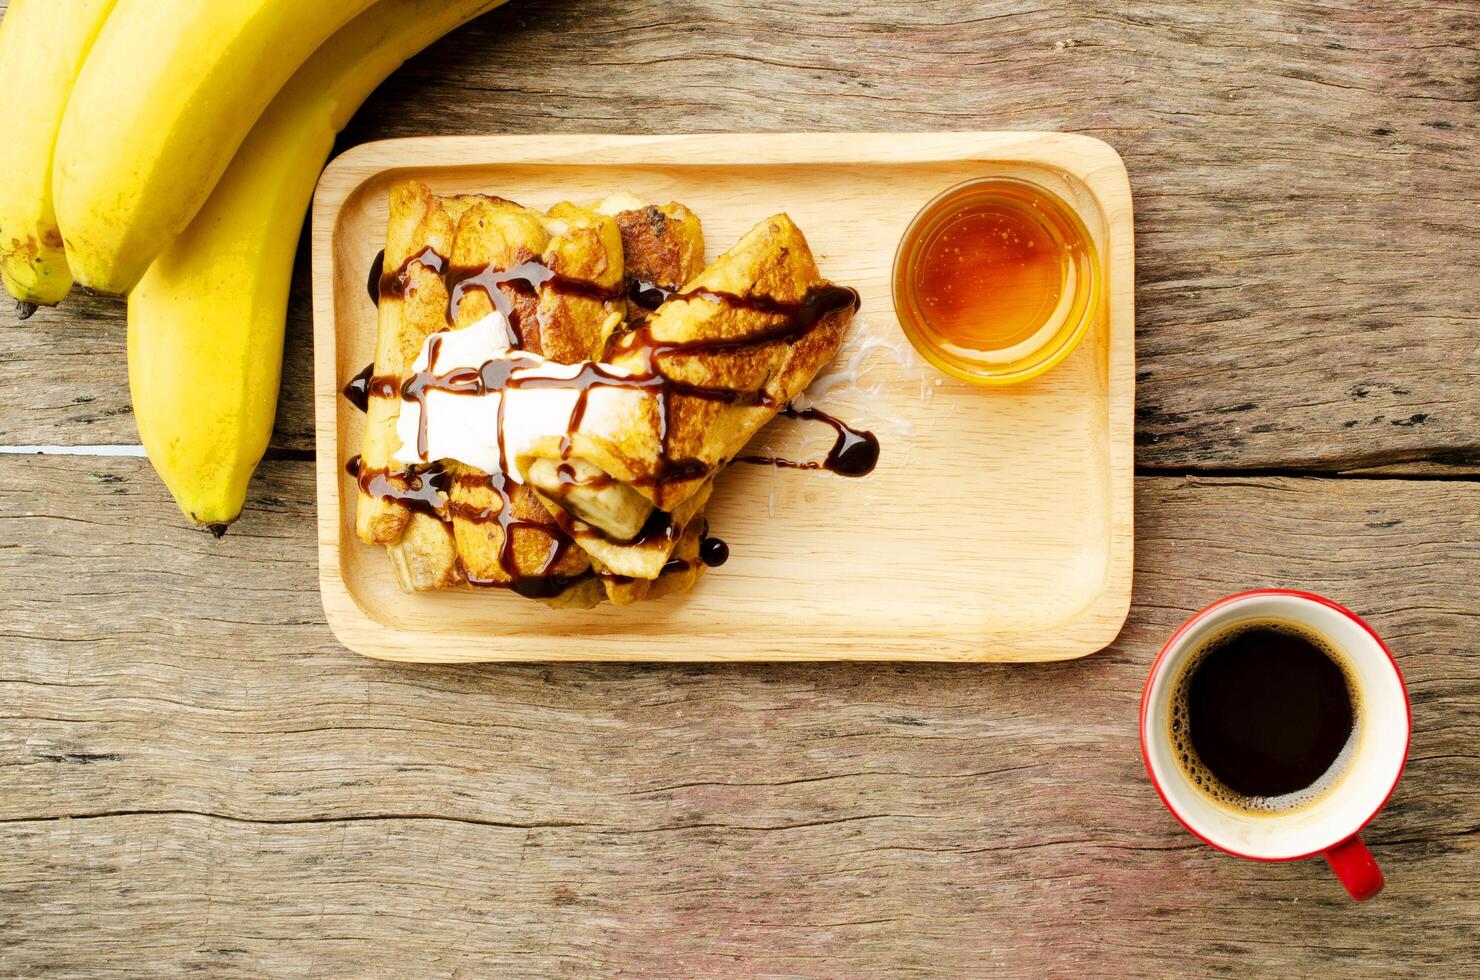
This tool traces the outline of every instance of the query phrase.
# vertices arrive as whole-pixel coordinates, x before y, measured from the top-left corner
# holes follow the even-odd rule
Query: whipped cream
[[[504,315],[496,311],[463,329],[440,331],[427,338],[412,368],[417,373],[433,368],[438,377],[463,368],[478,371],[491,362],[512,362],[506,388],[478,393],[451,392],[432,388],[425,392],[426,455],[417,451],[423,406],[416,400],[402,400],[396,430],[400,445],[393,458],[401,465],[453,460],[492,474],[504,473],[515,482],[524,482],[515,461],[541,438],[566,435],[585,384],[577,379],[590,361],[566,365],[510,347],[510,327]],[[614,420],[633,414],[644,394],[639,390],[598,385],[589,388],[580,426],[611,430]],[[520,382],[539,378],[540,387],[518,387]],[[628,375],[623,370],[606,364],[607,374]],[[435,366],[430,363],[435,348]]]

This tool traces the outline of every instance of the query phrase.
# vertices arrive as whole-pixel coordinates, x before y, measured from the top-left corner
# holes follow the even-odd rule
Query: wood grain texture
[[[0,459],[0,975],[641,975],[1464,976],[1480,974],[1476,625],[1480,515],[1472,480],[1140,478],[1136,603],[1116,646],[1082,662],[1047,666],[415,667],[366,662],[337,646],[321,619],[313,552],[312,463],[270,461],[241,521],[221,543],[187,529],[143,460]],[[436,133],[1046,129],[1084,131],[1116,145],[1129,163],[1138,211],[1139,464],[1143,470],[1312,469],[1437,476],[1480,471],[1474,283],[1480,8],[1468,2],[1323,0],[836,3],[775,0],[742,9],[718,0],[518,0],[412,61],[359,114],[341,144]],[[1153,797],[1135,748],[1136,698],[1153,653],[1176,624],[1210,598],[1258,584],[1314,588],[1366,614],[1398,654],[1414,701],[1414,744],[1405,780],[1367,835],[1390,880],[1377,902],[1353,908],[1319,862],[1260,866],[1215,854],[1189,840]],[[130,443],[122,305],[77,296],[21,325],[0,315],[0,445]],[[307,250],[295,284],[276,451],[301,456],[312,450]]]
[[[340,649],[322,623],[315,583],[311,463],[271,462],[244,522],[221,542],[177,526],[144,461],[11,458],[0,463],[0,559],[7,574],[0,622],[0,971],[8,975],[541,975],[843,975],[1368,976],[1467,975],[1479,970],[1479,681],[1470,651],[1480,600],[1480,504],[1472,483],[1351,479],[1139,479],[1136,607],[1116,646],[1083,662],[1029,667],[888,665],[431,667],[368,662]],[[1134,738],[1139,689],[1154,651],[1178,622],[1212,597],[1255,585],[1298,585],[1334,596],[1367,616],[1395,650],[1413,695],[1414,741],[1406,778],[1366,836],[1388,873],[1388,891],[1370,906],[1352,907],[1319,861],[1264,866],[1216,854],[1192,841],[1161,808],[1143,773]]]
[[[740,11],[721,0],[627,0],[595,9],[576,0],[521,0],[454,34],[399,72],[355,119],[342,144],[392,136],[456,133],[1055,129],[1099,135],[1123,152],[1137,197],[1140,331],[1138,408],[1142,466],[1156,468],[1480,469],[1480,348],[1472,299],[1480,254],[1473,239],[1480,87],[1480,7],[1470,3],[1276,0],[1125,3],[1101,0],[1025,5],[1009,0],[856,4],[775,0]],[[0,322],[0,388],[21,388],[24,411],[0,410],[0,444],[130,442],[120,309],[109,302],[76,301],[20,326]],[[297,451],[312,446],[307,279],[300,273],[293,305],[277,445]]]
[[[1109,644],[1123,623],[1131,598],[1134,341],[1132,212],[1126,174],[1118,155],[1100,140],[1063,134],[987,133],[897,137],[815,134],[648,137],[494,137],[391,141],[362,146],[338,159],[321,180],[314,206],[316,403],[320,584],[331,628],[346,646],[368,655],[419,662],[588,660],[843,660],[1042,661],[1086,656]],[[712,260],[769,214],[784,210],[803,230],[824,276],[860,291],[861,306],[834,361],[850,376],[821,406],[880,436],[878,467],[863,481],[748,466],[726,468],[706,511],[706,524],[734,546],[725,576],[708,576],[692,594],[653,605],[552,610],[484,589],[404,593],[382,549],[364,547],[354,531],[359,489],[344,467],[363,450],[364,415],[341,393],[372,358],[379,322],[364,287],[374,256],[385,247],[390,188],[410,178],[449,196],[496,183],[512,198],[547,207],[559,196],[587,202],[621,189],[652,201],[682,200],[702,217]],[[1104,309],[1075,351],[1049,374],[1027,385],[990,389],[939,376],[904,340],[889,299],[895,237],[939,191],[985,170],[1039,182],[1077,210],[1104,265]],[[815,459],[831,442],[782,418],[751,442],[787,459]],[[991,507],[974,490],[990,486]]]

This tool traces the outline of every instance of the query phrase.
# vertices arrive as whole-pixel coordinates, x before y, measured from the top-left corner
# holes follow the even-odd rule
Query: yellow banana
[[[241,512],[248,482],[271,437],[278,388],[289,282],[303,217],[336,134],[379,83],[409,56],[460,24],[499,5],[504,0],[381,0],[338,32],[296,74],[258,121],[213,193],[187,230],[155,260],[128,303],[128,362],[136,425],[150,459],[187,517],[219,533]]]
[[[0,23],[0,91],[7,93],[6,136],[0,145],[0,276],[8,293],[23,304],[54,305],[64,299],[73,285],[53,207],[52,188],[53,153],[63,112],[83,63],[116,0],[11,0]]]
[[[375,1],[365,0],[119,0],[82,68],[62,119],[54,162],[53,190],[68,263],[78,283],[100,292],[123,294],[133,287],[152,261],[186,227],[208,197],[252,126],[279,89],[328,37]]]

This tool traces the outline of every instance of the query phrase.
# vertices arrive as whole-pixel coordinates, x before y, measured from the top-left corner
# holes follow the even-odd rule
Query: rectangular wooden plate
[[[1120,157],[1104,142],[1076,134],[1011,133],[460,137],[398,140],[358,146],[334,161],[319,184],[313,215],[316,413],[320,582],[328,622],[345,646],[369,656],[423,662],[582,660],[637,661],[871,660],[1038,661],[1083,657],[1114,640],[1129,609],[1132,564],[1133,243],[1130,186]],[[730,543],[732,559],[703,577],[693,593],[630,606],[558,611],[504,592],[461,590],[411,596],[400,592],[383,549],[360,544],[352,532],[356,490],[343,465],[359,449],[363,416],[338,392],[372,358],[377,312],[366,291],[367,273],[384,240],[388,187],[406,177],[424,181],[438,193],[487,192],[545,209],[564,198],[584,203],[621,189],[658,203],[680,200],[702,217],[711,260],[763,217],[788,211],[807,236],[825,276],[860,289],[863,305],[821,405],[880,436],[881,463],[866,479],[735,464],[720,477],[709,511],[712,533]],[[1107,310],[1074,355],[1039,380],[991,391],[955,381],[926,366],[905,341],[893,311],[889,281],[895,248],[908,222],[931,197],[960,181],[987,175],[1017,175],[1047,184],[1080,210],[1108,271]],[[779,418],[751,444],[782,455],[820,457],[831,443],[831,431],[814,424]]]

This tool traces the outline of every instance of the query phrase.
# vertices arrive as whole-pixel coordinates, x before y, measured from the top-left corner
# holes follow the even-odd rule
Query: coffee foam
[[[1348,771],[1362,733],[1363,715],[1353,672],[1345,658],[1328,640],[1307,628],[1281,620],[1262,619],[1240,623],[1221,631],[1202,644],[1183,666],[1176,680],[1166,724],[1179,768],[1204,795],[1233,810],[1256,815],[1284,814],[1313,804],[1335,786]],[[1298,791],[1273,797],[1252,797],[1236,792],[1216,778],[1199,758],[1191,743],[1188,721],[1188,692],[1192,676],[1207,657],[1237,637],[1256,629],[1272,629],[1302,637],[1323,652],[1342,672],[1353,711],[1352,731],[1336,758],[1316,782]]]

